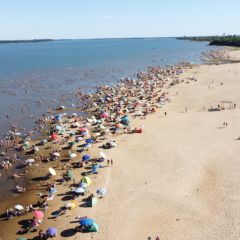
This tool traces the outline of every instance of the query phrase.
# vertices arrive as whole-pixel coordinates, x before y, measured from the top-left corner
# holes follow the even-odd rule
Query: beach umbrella
[[[104,188],[99,188],[96,192],[98,195],[103,196],[107,193],[107,190]]]
[[[124,126],[120,123],[117,123],[116,126],[116,128],[122,128]]]
[[[84,132],[87,131],[87,128],[83,127],[79,129],[80,132]]]
[[[29,142],[25,142],[25,144],[24,142],[22,146],[24,146],[22,147],[26,149],[27,148],[30,146]]]
[[[77,207],[78,203],[75,201],[71,201],[73,202],[66,203],[65,206],[67,208],[71,208],[72,209]]]
[[[33,159],[28,159],[24,161],[26,162],[24,163],[34,163],[36,161]]]
[[[85,189],[80,187],[77,188],[73,191],[76,193],[84,193],[85,191]]]
[[[55,151],[52,155],[56,157],[59,157],[60,155],[60,153],[56,152]]]
[[[70,158],[74,158],[78,155],[75,153],[70,153],[69,156]]]
[[[86,176],[82,178],[81,181],[84,182],[89,186],[92,182],[90,178]]]
[[[86,189],[88,186],[88,184],[84,182],[80,182],[79,187]]]
[[[56,139],[59,137],[57,134],[51,134],[51,139],[55,140]]]
[[[82,219],[79,221],[80,225],[85,226],[85,227],[90,226],[94,223],[95,223],[93,219],[87,218],[83,218],[85,219]]]
[[[62,116],[63,115],[59,114],[55,116],[55,120],[60,121],[62,117]]]
[[[56,171],[52,168],[50,167],[48,170],[51,175],[56,176]]]
[[[88,143],[94,143],[94,140],[92,139],[86,139],[85,142]]]
[[[80,123],[78,122],[76,122],[71,125],[74,127],[80,127]]]
[[[99,226],[94,222],[88,230],[90,232],[98,232],[99,228]]]
[[[54,127],[56,128],[54,129],[58,130],[62,130],[62,127],[59,125],[58,125]]]
[[[49,227],[46,232],[47,234],[53,237],[57,235],[57,229],[52,227]]]
[[[15,205],[14,209],[15,207],[15,209],[20,211],[24,210],[24,207],[20,205]]]
[[[85,139],[83,138],[78,136],[77,138],[76,136],[76,141],[81,141]]]
[[[35,212],[34,210],[34,217],[37,219],[42,219],[44,217],[44,213],[41,211],[36,210]]]
[[[51,195],[57,192],[57,189],[55,188],[50,188],[49,193]]]
[[[36,146],[34,146],[33,149],[35,151],[39,151],[39,148]]]
[[[91,156],[90,158],[90,155],[85,155],[82,157],[82,161],[86,161],[90,160]]]
[[[73,178],[73,174],[72,171],[68,170],[66,174],[67,176],[68,177],[72,179]]]
[[[92,167],[92,172],[94,173],[98,171],[96,170],[100,168],[100,165],[96,164],[95,163]]]
[[[77,116],[77,113],[73,113],[72,116],[75,117]]]
[[[105,112],[101,114],[100,117],[103,118],[109,118],[109,114]]]
[[[105,153],[101,152],[100,153],[101,158],[106,159],[107,159],[107,157]]]

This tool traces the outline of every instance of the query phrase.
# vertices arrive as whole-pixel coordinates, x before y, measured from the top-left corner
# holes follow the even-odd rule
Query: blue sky
[[[116,37],[152,37],[171,36],[194,35],[236,34],[240,34],[240,0],[155,0],[68,0],[0,0],[0,39],[21,39],[44,38],[93,38]]]

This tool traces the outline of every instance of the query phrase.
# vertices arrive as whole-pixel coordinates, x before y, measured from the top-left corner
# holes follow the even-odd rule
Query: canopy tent
[[[79,221],[80,225],[87,227],[87,226],[91,226],[94,222],[94,220],[89,218],[86,218],[82,219]]]
[[[98,201],[97,198],[93,197],[89,199],[87,203],[88,206],[91,207],[92,207],[97,204]]]

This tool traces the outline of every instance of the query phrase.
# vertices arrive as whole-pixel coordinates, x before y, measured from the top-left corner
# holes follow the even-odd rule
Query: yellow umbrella
[[[85,177],[82,178],[81,181],[84,182],[89,186],[92,182],[90,178],[85,176]]]

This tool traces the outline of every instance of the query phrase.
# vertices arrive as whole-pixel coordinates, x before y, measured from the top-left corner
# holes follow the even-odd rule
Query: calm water
[[[205,43],[201,43],[185,41],[181,41],[170,38],[153,38],[151,39],[116,39],[94,40],[71,40],[40,43],[10,44],[0,44],[0,101],[1,105],[0,112],[0,135],[4,134],[10,121],[16,122],[23,127],[33,127],[32,122],[48,109],[57,105],[62,105],[71,106],[71,104],[78,104],[71,94],[74,89],[81,86],[85,91],[93,91],[97,85],[114,83],[122,77],[132,75],[138,71],[145,70],[148,65],[164,65],[173,64],[183,60],[194,62],[200,62],[200,52],[215,48],[209,46]],[[66,102],[60,102],[60,98],[64,93],[69,94]],[[9,119],[5,118],[8,114]]]

